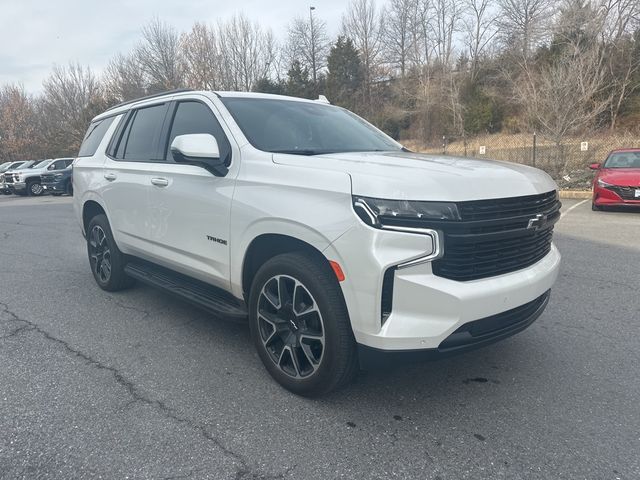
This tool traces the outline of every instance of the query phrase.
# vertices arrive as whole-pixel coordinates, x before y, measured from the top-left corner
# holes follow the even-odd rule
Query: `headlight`
[[[615,185],[610,184],[606,182],[605,182],[599,178],[597,181],[598,186],[604,188],[610,187]]]
[[[461,219],[456,203],[444,202],[417,201],[380,199],[365,197],[353,196],[353,203],[354,209],[360,218],[368,225],[379,228],[385,223],[385,219],[390,220],[395,224],[400,220],[425,220],[448,221],[457,221]]]

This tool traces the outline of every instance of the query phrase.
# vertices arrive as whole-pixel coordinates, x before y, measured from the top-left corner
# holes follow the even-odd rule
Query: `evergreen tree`
[[[329,100],[333,103],[355,111],[359,111],[360,102],[358,101],[361,97],[364,78],[362,64],[358,52],[350,38],[339,36],[336,42],[331,48],[327,61],[328,65],[328,71],[326,83],[326,91]]]
[[[294,60],[287,74],[288,78],[286,85],[286,94],[291,96],[303,98],[314,98],[315,90],[313,83],[310,79],[309,70],[301,65],[301,64],[298,60]]]

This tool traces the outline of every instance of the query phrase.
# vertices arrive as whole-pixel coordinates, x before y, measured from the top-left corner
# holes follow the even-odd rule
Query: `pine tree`
[[[339,36],[336,42],[332,47],[327,60],[328,68],[326,92],[329,99],[332,103],[342,106],[351,110],[358,111],[361,101],[363,82],[363,71],[362,64],[357,51],[351,39],[347,38],[343,36]]]

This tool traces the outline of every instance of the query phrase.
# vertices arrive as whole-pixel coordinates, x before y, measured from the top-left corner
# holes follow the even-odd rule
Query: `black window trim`
[[[114,115],[119,115],[124,114],[123,118],[116,129],[105,152],[107,157],[112,160],[118,162],[124,162],[147,163],[153,164],[158,163],[168,163],[163,159],[159,159],[161,155],[159,148],[166,130],[168,114],[171,109],[172,101],[165,99],[163,101],[140,105],[130,109],[125,112],[120,112]],[[158,139],[155,146],[154,160],[147,160],[116,158],[117,151],[130,123],[134,119],[137,112],[141,109],[165,105],[164,115]]]
[[[229,157],[225,163],[225,165],[228,169],[232,164],[233,158],[233,146],[230,140],[229,136],[225,130],[225,126],[223,119],[221,119],[219,113],[204,101],[198,98],[190,97],[183,97],[172,100],[168,110],[168,112],[165,123],[166,130],[163,128],[164,142],[164,153],[165,163],[177,163],[172,159],[168,159],[166,153],[169,147],[169,140],[173,124],[179,103],[196,102],[205,106],[211,113],[217,122],[229,147]]]

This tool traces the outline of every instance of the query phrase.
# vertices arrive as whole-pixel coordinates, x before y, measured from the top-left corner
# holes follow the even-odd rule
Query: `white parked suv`
[[[167,290],[223,317],[248,319],[253,341],[266,370],[282,385],[297,394],[319,395],[345,384],[355,376],[360,364],[405,357],[436,357],[480,347],[525,329],[544,311],[561,259],[552,241],[553,226],[561,212],[555,182],[543,171],[516,164],[412,153],[373,126],[347,110],[318,101],[254,93],[177,91],[133,101],[111,109],[93,119],[73,168],[75,212],[86,238],[91,270],[100,288],[112,291],[129,287],[136,279]]]

